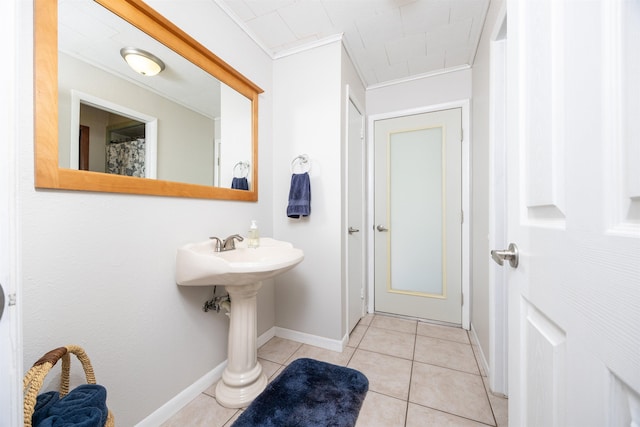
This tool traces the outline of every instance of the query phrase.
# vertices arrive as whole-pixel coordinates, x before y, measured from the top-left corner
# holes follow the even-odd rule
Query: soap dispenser
[[[252,220],[251,223],[248,233],[248,247],[251,248],[255,248],[259,247],[260,241],[259,231],[257,225],[256,220]]]

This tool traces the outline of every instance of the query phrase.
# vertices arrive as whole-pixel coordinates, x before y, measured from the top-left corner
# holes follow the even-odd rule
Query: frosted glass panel
[[[390,285],[393,291],[443,295],[443,163],[443,132],[441,127],[394,133],[390,135],[389,146],[389,193],[390,255]]]

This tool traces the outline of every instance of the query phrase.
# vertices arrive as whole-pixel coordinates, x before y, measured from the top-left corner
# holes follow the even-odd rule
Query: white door
[[[516,426],[640,426],[640,119],[640,2],[621,0],[584,1],[562,0],[508,0],[507,92],[508,96],[508,240],[519,246],[519,265],[515,269],[506,264],[509,293],[509,422]]]
[[[375,311],[434,320],[461,325],[462,301],[462,253],[461,249],[462,235],[462,135],[461,108],[446,110],[374,121],[375,167],[375,243]]]
[[[19,250],[17,242],[18,209],[17,194],[18,188],[17,153],[19,125],[17,119],[18,91],[17,66],[15,60],[17,56],[17,37],[18,31],[16,23],[18,1],[0,1],[0,50],[4,53],[5,77],[0,83],[0,92],[4,95],[0,107],[0,132],[3,136],[3,140],[0,144],[0,288],[0,354],[0,426],[14,426],[21,425],[22,415],[22,369],[21,334],[19,310],[16,298],[19,267]]]
[[[364,213],[365,194],[364,187],[364,119],[362,114],[351,98],[349,101],[347,139],[348,177],[348,227],[347,231],[348,259],[348,333],[355,327],[364,314],[364,256],[365,252]]]

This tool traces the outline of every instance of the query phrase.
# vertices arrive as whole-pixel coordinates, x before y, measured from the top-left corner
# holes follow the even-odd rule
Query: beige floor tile
[[[277,370],[272,376],[268,378],[268,383],[270,383],[274,381],[282,372],[286,367],[287,366],[282,365],[278,365],[280,366]]]
[[[338,352],[325,349],[305,344],[304,344],[284,363],[287,365],[297,359],[304,358],[310,358],[341,366],[346,366],[353,354],[356,348],[350,347],[346,347],[343,352]]]
[[[362,317],[359,322],[358,325],[369,326],[375,316],[374,314],[369,313]]]
[[[505,397],[493,394],[490,389],[487,378],[483,377],[484,386],[488,396],[493,412],[498,427],[508,427],[508,399]]]
[[[186,426],[195,427],[223,427],[227,421],[231,419],[238,410],[223,407],[217,403],[215,399],[204,394],[201,394],[197,397],[166,422],[162,424],[162,427],[182,427]]]
[[[277,372],[282,366],[281,364],[275,363],[265,359],[258,358],[258,360],[262,366],[264,372],[268,379],[273,378],[274,376]]]
[[[275,363],[284,364],[287,359],[289,359],[302,344],[297,342],[278,337],[274,337],[258,349],[258,357]]]
[[[238,419],[241,414],[242,414],[243,410],[238,410],[234,416],[226,423],[225,422],[224,427],[231,427],[234,422]]]
[[[369,390],[397,398],[406,400],[408,396],[412,362],[408,360],[358,349],[347,366],[360,371],[369,379]]]
[[[349,341],[347,345],[347,346],[352,347],[357,347],[361,341],[368,328],[368,325],[362,325],[358,324],[351,332],[349,337]]]
[[[462,371],[479,375],[479,370],[470,344],[466,344],[440,339],[422,336],[417,336],[414,359],[416,361]]]
[[[215,398],[215,391],[218,381],[215,382],[215,383],[206,389],[203,393],[210,396]]]
[[[407,402],[403,400],[398,399],[370,391],[369,390],[366,397],[357,420],[356,427],[404,427],[405,423],[405,417]]]
[[[498,427],[508,427],[508,399],[503,397],[496,396],[490,393],[488,395],[489,399],[493,412]]]
[[[421,322],[419,322],[417,326],[417,334],[419,335],[439,338],[462,343],[469,344],[470,341],[466,330],[460,328],[438,325]]]
[[[417,321],[398,318],[388,316],[376,315],[371,324],[371,326],[379,328],[408,333],[412,334],[416,334],[416,329]]]
[[[486,427],[486,425],[464,418],[418,405],[409,402],[407,413],[407,418],[406,427],[422,427],[426,426],[449,427]]]
[[[360,349],[381,353],[406,359],[413,359],[415,340],[416,335],[412,334],[377,328],[370,326],[359,345]]]
[[[410,402],[436,409],[449,413],[495,426],[493,416],[486,392],[480,376],[422,363],[414,362],[413,367],[409,400]]]

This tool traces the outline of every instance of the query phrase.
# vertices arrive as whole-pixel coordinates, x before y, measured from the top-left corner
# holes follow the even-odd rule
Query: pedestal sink
[[[176,283],[183,286],[201,286],[224,285],[231,299],[230,322],[227,365],[216,387],[216,400],[222,405],[229,408],[237,408],[246,407],[266,387],[267,379],[257,358],[257,340],[256,295],[262,284],[262,280],[276,276],[291,269],[301,262],[304,256],[301,250],[293,247],[290,243],[268,238],[261,238],[259,248],[248,248],[245,241],[236,244],[236,249],[223,252],[214,252],[215,243],[211,240],[186,245],[178,249],[176,260]]]

